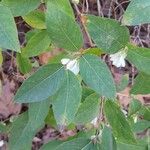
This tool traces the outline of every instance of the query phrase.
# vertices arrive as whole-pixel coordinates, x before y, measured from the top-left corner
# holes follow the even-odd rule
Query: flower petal
[[[71,60],[67,58],[63,58],[65,59],[61,59],[61,63],[64,65],[65,65]]]
[[[0,142],[0,146],[1,148],[4,144],[4,141],[2,139]]]
[[[117,67],[125,67],[125,59],[127,55],[126,52],[126,50],[123,50],[118,52],[114,54],[111,54],[110,56],[110,60],[113,62],[111,63]]]

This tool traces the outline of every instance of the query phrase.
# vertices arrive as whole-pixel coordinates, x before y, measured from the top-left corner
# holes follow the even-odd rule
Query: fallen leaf
[[[14,95],[13,91],[15,90],[15,85],[14,81],[10,81],[7,79],[5,79],[2,87],[2,94],[0,96],[0,119],[5,119],[11,115],[16,115],[20,113],[21,109],[21,105],[19,104],[15,104],[13,100]]]

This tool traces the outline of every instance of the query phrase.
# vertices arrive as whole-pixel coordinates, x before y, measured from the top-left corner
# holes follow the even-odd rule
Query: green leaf
[[[54,114],[52,108],[51,109],[50,107],[49,112],[45,120],[45,122],[46,124],[52,126],[50,127],[56,128],[57,126],[56,119],[55,121]]]
[[[86,100],[85,99],[89,96],[94,93],[94,91],[87,87],[83,86],[82,89],[82,102]]]
[[[103,130],[102,131],[102,140],[101,138],[102,141],[100,146],[102,150],[117,150],[117,147],[115,139],[112,134],[111,129],[105,126]]]
[[[51,150],[49,149],[54,150],[59,146],[59,145],[63,143],[62,141],[58,141],[54,140],[56,141],[52,141],[45,144],[39,149],[42,150]]]
[[[142,115],[143,119],[150,121],[150,107],[149,107],[144,106],[140,109],[139,114]]]
[[[31,149],[32,144],[32,140],[34,137],[37,131],[44,125],[44,121],[47,115],[49,109],[50,101],[49,99],[48,99],[43,102],[33,103],[29,105],[29,112],[21,115],[17,120],[13,123],[12,128],[10,135],[11,135],[10,138],[9,148],[12,150],[26,150]]]
[[[66,73],[65,73],[64,69],[65,68],[58,64],[49,64],[42,67],[35,73],[25,81],[24,82],[17,92],[17,93],[14,99],[18,102],[21,103],[25,103],[36,102],[41,101],[46,99],[50,96],[54,95],[56,93],[63,83],[65,78]]]
[[[28,42],[25,48],[24,49],[24,50],[22,55],[27,57],[31,57],[36,56],[46,51],[47,51],[48,48],[51,42],[51,41],[48,35],[46,30],[43,30],[33,35]]]
[[[58,7],[58,9],[62,11],[68,15],[73,19],[75,20],[75,18],[73,10],[69,0],[60,0],[62,1],[56,0],[51,0],[51,3],[56,6]]]
[[[100,145],[96,143],[95,145],[91,140],[91,142],[86,145],[86,146],[81,149],[82,150],[99,150],[100,149]]]
[[[122,91],[128,86],[129,82],[129,76],[130,75],[126,74],[122,76],[120,83],[116,85],[117,92],[121,92]]]
[[[75,21],[73,17],[71,17],[64,7],[66,8],[69,6],[63,5],[65,4],[61,1],[56,0],[54,1],[48,1],[47,5],[46,20],[47,28],[49,35],[52,40],[58,47],[63,48],[69,51],[76,51],[80,49],[83,45],[83,40],[81,31],[79,27]]]
[[[133,94],[149,94],[150,92],[150,73],[149,75],[142,73],[138,73],[140,74],[136,77],[135,82],[130,92]]]
[[[32,27],[38,29],[46,29],[45,17],[45,13],[41,11],[37,10],[35,10],[31,12],[25,16],[23,16],[24,21]]]
[[[89,48],[85,50],[84,49],[83,54],[93,54],[99,56],[105,53],[100,49],[98,48]]]
[[[13,133],[11,133],[11,136],[12,138],[10,140],[11,144],[9,146],[10,149],[13,150],[25,150],[29,149],[27,150],[31,149],[32,145],[32,140],[36,133],[36,132],[32,130],[32,126],[28,123],[25,125],[26,126],[22,128],[21,126],[17,126],[13,127],[16,129],[13,129]],[[18,130],[21,132],[17,133],[17,135],[16,137],[16,133],[18,129],[19,128],[22,130]],[[13,141],[11,140],[13,137],[15,141],[11,142]]]
[[[141,146],[145,147],[146,150],[147,150],[148,147],[149,149],[149,135],[146,135],[146,136],[142,138],[138,138],[137,141],[138,141],[138,145]]]
[[[5,124],[1,123],[0,124],[0,132],[1,134],[7,132],[7,126]]]
[[[107,66],[99,57],[93,55],[85,54],[87,55],[83,55],[80,59],[80,73],[82,77],[84,82],[91,88],[96,92],[99,94],[108,98],[114,98],[116,93],[115,85],[113,79],[112,75]]]
[[[116,21],[112,19],[98,17],[96,16],[88,15],[87,26],[88,31],[91,37],[97,46],[97,47],[101,48],[104,52],[109,53],[114,53],[125,47],[129,41],[129,32],[127,28],[123,26],[122,26]]]
[[[1,48],[13,50],[18,52],[20,51],[20,47],[19,43],[17,30],[15,22],[10,10],[10,9],[4,6],[3,7],[0,3],[0,46]]]
[[[94,118],[98,116],[100,108],[100,97],[99,95],[94,93],[95,94],[92,94],[86,98],[84,102],[81,104],[75,117],[75,123],[78,124],[85,124],[91,122]]]
[[[150,60],[150,49],[146,48],[142,48],[131,45],[128,45],[128,48],[127,59],[131,64],[135,65],[136,68],[140,71],[147,74],[150,74],[150,66],[149,68]]]
[[[29,30],[25,35],[25,37],[27,41],[27,42],[36,34],[40,32],[41,32],[41,30],[35,29],[31,30]]]
[[[38,7],[40,4],[40,0],[18,0],[20,1],[16,0],[2,0],[2,4],[10,8],[12,12],[12,13],[15,17],[19,16],[23,16],[27,14]]]
[[[53,99],[52,103],[54,114],[56,121],[58,125],[67,125],[71,123],[74,119],[76,113],[78,109],[81,99],[81,95],[82,91],[80,83],[78,79],[72,72],[68,71],[66,72],[67,74],[66,79],[63,85],[57,93],[53,96],[52,101]]]
[[[121,143],[117,143],[117,150],[147,150],[146,146],[134,145]]]
[[[150,1],[148,0],[144,0],[144,2],[140,0],[132,0],[126,10],[123,16],[123,18],[122,23],[126,25],[138,25],[148,23],[150,23],[150,16],[148,15],[150,12]]]
[[[32,137],[34,136],[32,132],[32,129],[31,129],[27,127],[26,127],[28,123],[28,112],[27,114],[26,112],[22,114],[13,122],[12,127],[10,134],[9,141],[9,149],[14,150],[23,150],[30,149],[31,147],[32,141]],[[20,143],[20,139],[23,140],[22,143]],[[24,143],[28,145],[23,145]],[[21,148],[20,145],[21,144],[22,144]],[[26,147],[23,147],[24,146]]]
[[[46,117],[49,111],[50,104],[50,100],[49,98],[44,101],[34,103],[30,103],[29,105],[29,109],[28,113],[29,117],[29,122],[31,123],[32,129],[36,130],[35,131],[40,128],[41,128],[42,125],[44,125]]]
[[[104,108],[105,114],[108,121],[112,128],[112,129],[114,136],[118,139],[116,140],[123,143],[127,143],[129,144],[136,143],[136,142],[133,132],[132,132],[130,127],[124,115],[117,104],[114,102],[110,100],[107,100],[105,103]]]
[[[130,103],[129,105],[128,114],[130,116],[134,114],[138,111],[139,111],[142,106],[141,102],[139,100],[133,99]]]
[[[17,58],[16,56],[17,63],[19,70],[22,74],[25,74],[30,72],[32,68],[32,64],[31,64],[29,59],[25,57],[21,56],[23,55],[19,53],[17,53]]]
[[[3,56],[0,48],[0,68],[1,68],[3,61]]]
[[[149,128],[150,128],[150,121],[144,120],[140,120],[138,121],[132,126],[132,130],[135,132],[141,132]]]
[[[51,150],[49,149],[58,150],[84,150],[84,147],[88,144],[89,144],[90,141],[84,138],[79,138],[71,140],[61,143],[59,143],[57,142],[56,144],[54,141],[47,144],[47,146],[42,146],[44,147],[39,150],[49,150],[47,149]],[[58,143],[58,145],[59,146],[55,145]],[[44,148],[45,147],[47,148]]]
[[[76,137],[78,138],[82,138],[80,137],[90,139],[91,137],[91,136],[95,135],[96,131],[96,128],[93,128],[89,130],[83,130],[77,133]]]
[[[54,63],[60,63],[61,61],[61,59],[65,58],[67,54],[65,51],[60,52],[58,55],[53,56],[49,61],[49,63],[53,64]]]

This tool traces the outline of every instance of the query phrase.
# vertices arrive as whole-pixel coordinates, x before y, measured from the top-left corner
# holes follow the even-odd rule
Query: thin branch
[[[85,19],[84,21],[85,17],[80,11],[77,5],[75,4],[74,3],[74,7],[76,11],[80,22],[87,37],[90,47],[93,47],[94,46],[89,34],[85,25]]]

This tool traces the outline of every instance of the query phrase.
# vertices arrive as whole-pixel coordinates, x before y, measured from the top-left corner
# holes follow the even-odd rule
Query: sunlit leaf
[[[27,24],[28,24],[32,27],[38,29],[46,29],[45,17],[45,13],[41,11],[37,10],[31,12],[25,16],[23,16],[23,18]]]

